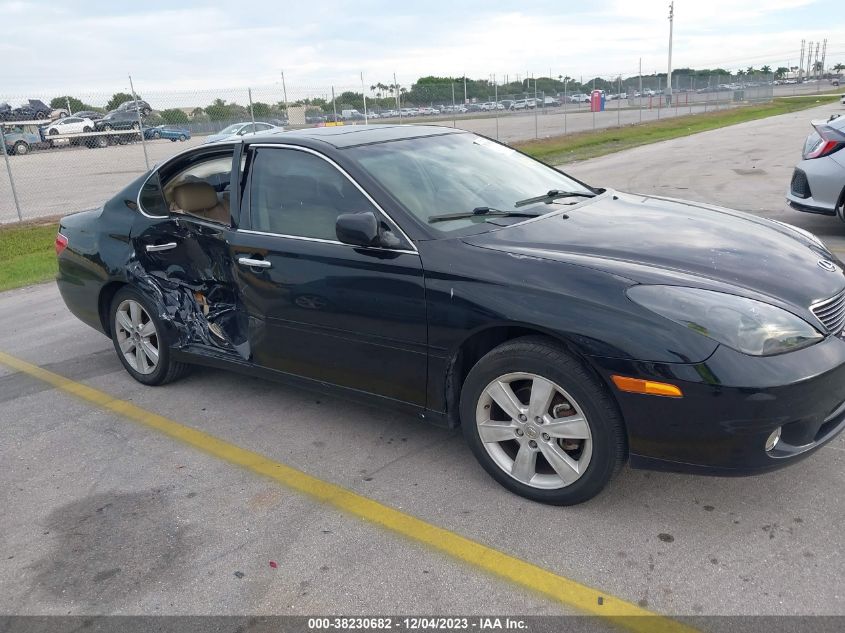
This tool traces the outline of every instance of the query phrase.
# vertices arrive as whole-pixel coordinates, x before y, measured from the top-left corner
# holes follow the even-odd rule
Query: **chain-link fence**
[[[493,75],[488,80],[422,80],[406,85],[396,81],[320,87],[288,86],[283,82],[258,87],[184,91],[152,92],[137,84],[115,93],[28,96],[0,95],[0,133],[6,171],[0,178],[0,223],[65,214],[97,206],[153,165],[186,148],[230,136],[327,125],[363,125],[373,123],[437,124],[462,128],[510,143],[630,124],[771,100],[773,95],[818,91],[820,85],[778,85],[771,74],[674,73],[670,92],[664,76],[603,76],[581,82],[567,76],[497,80]]]

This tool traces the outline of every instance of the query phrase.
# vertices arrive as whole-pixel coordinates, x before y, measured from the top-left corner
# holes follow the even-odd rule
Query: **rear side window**
[[[305,151],[277,148],[258,148],[252,162],[250,188],[250,216],[252,229],[277,234],[337,241],[335,226],[339,214],[369,211],[377,212],[370,202],[352,182],[333,165],[319,157]]]
[[[206,152],[191,154],[164,166],[152,174],[141,189],[139,199],[142,210],[148,215],[166,217],[172,213],[190,215],[214,222],[225,224],[230,224],[230,194],[233,148],[228,148],[224,151]]]

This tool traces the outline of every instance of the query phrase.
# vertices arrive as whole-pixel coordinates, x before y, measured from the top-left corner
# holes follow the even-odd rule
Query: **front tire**
[[[152,308],[148,300],[133,288],[125,287],[116,293],[111,305],[111,329],[113,343],[119,359],[129,374],[140,383],[147,385],[162,385],[180,378],[188,370],[188,365],[172,360],[169,347],[166,340],[163,324]]]
[[[502,344],[483,357],[470,371],[462,388],[460,409],[463,432],[475,456],[488,473],[508,490],[532,500],[553,505],[572,505],[591,499],[603,489],[625,461],[626,438],[621,417],[614,402],[604,386],[575,358],[555,341],[541,337],[525,337]]]
[[[14,146],[13,150],[15,155],[26,155],[29,151],[29,145],[23,141],[18,141]]]

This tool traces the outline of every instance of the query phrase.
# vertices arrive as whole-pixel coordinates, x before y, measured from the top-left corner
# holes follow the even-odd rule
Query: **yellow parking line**
[[[543,594],[561,603],[592,615],[604,616],[620,627],[641,633],[695,633],[695,629],[497,550],[331,483],[322,480],[193,428],[189,427],[83,384],[72,380],[0,351],[0,363],[45,382],[85,401],[156,430],[221,459],[274,480],[285,486],[437,550],[518,585]]]

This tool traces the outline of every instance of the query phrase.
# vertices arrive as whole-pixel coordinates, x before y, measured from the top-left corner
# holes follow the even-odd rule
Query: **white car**
[[[48,126],[46,132],[47,136],[53,136],[61,134],[67,134],[93,132],[95,129],[95,123],[89,118],[76,117],[70,116],[55,121]]]
[[[257,134],[280,132],[284,131],[285,128],[262,122],[257,122],[254,124],[250,122],[232,124],[225,128],[218,133],[207,136],[204,143],[210,143],[230,139],[230,138],[247,136]]]

